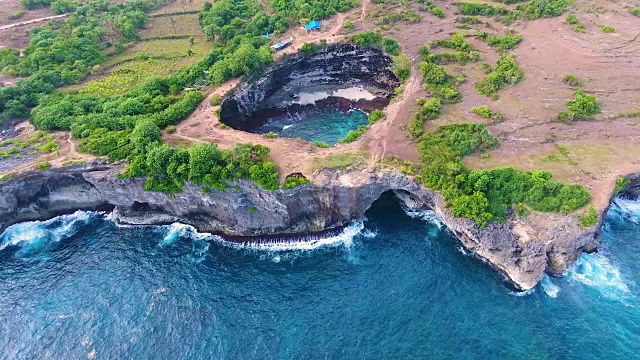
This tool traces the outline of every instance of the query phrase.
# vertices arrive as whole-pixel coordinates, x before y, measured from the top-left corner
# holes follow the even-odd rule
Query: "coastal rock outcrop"
[[[482,229],[471,220],[452,216],[439,193],[428,190],[412,179],[393,171],[357,170],[324,170],[316,173],[311,183],[288,190],[267,191],[248,181],[237,181],[222,192],[205,193],[198,187],[186,183],[184,192],[172,194],[145,191],[142,179],[117,179],[115,175],[122,169],[118,166],[92,165],[84,168],[78,167],[26,173],[0,183],[0,231],[14,223],[32,220],[43,220],[79,209],[90,210],[114,210],[114,219],[127,224],[164,224],[179,222],[194,226],[199,230],[223,235],[230,241],[238,241],[236,237],[240,237],[321,232],[342,227],[352,220],[362,218],[367,210],[384,192],[393,191],[407,208],[433,210],[465,247],[500,271],[518,289],[531,289],[542,279],[545,273],[560,274],[584,252],[594,251],[599,242],[596,227],[585,230],[578,228],[576,218],[568,215],[533,213],[524,219],[510,215],[505,223],[492,222]]]
[[[238,130],[251,131],[261,125],[265,119],[284,113],[293,113],[312,108],[332,107],[347,110],[351,107],[367,110],[382,108],[387,105],[394,94],[394,89],[400,85],[399,81],[390,69],[392,60],[380,50],[373,48],[366,48],[351,44],[338,44],[329,46],[309,54],[302,53],[286,56],[261,73],[253,76],[244,81],[225,98],[221,104],[220,121]],[[367,93],[366,97],[356,94],[350,98],[346,89],[359,89]],[[310,104],[299,98],[299,94],[306,94],[313,98]],[[342,95],[339,90],[344,90]]]

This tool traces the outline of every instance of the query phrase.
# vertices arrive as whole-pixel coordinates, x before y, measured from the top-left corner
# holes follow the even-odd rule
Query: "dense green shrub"
[[[440,114],[441,108],[441,101],[437,98],[431,98],[427,100],[425,99],[419,99],[418,103],[420,106],[414,118],[409,125],[408,129],[410,138],[416,139],[423,135],[424,130],[424,123],[428,120],[432,120],[437,119]]]
[[[524,17],[530,20],[533,20],[541,18],[547,18],[560,16],[564,12],[566,5],[565,0],[531,0],[525,4],[521,4],[516,7],[517,10],[521,11]]]
[[[329,148],[329,145],[327,143],[318,141],[314,141],[314,143],[317,147],[322,148]]]
[[[308,184],[311,182],[305,177],[301,174],[296,174],[294,175],[290,175],[285,179],[285,183],[283,185],[283,189],[286,190],[294,188],[301,185]]]
[[[445,18],[445,14],[440,8],[433,6],[430,9],[431,13],[437,17],[440,18]]]
[[[483,79],[475,83],[475,88],[480,94],[494,98],[497,98],[498,91],[509,85],[515,84],[519,82],[523,79],[524,75],[523,71],[520,69],[512,56],[502,56],[497,61],[495,69]]]
[[[459,8],[462,15],[472,15],[489,16],[493,16],[501,14],[506,14],[509,10],[503,7],[495,7],[488,4],[480,3],[463,3],[458,3]]]
[[[630,8],[629,11],[631,14],[638,16],[640,16],[640,7],[633,7],[635,8]]]
[[[383,118],[384,118],[385,115],[383,111],[378,109],[374,110],[368,115],[368,121],[369,125],[373,125],[374,124],[379,120]]]
[[[369,126],[367,125],[362,125],[356,130],[350,130],[347,134],[347,136],[339,141],[339,143],[350,143],[356,140],[368,130]]]
[[[581,87],[583,84],[583,80],[571,74],[565,74],[563,78],[563,82],[571,86],[576,87]]]
[[[27,9],[30,10],[38,8],[49,7],[50,5],[53,1],[51,0],[21,0],[22,5]]]
[[[497,139],[490,134],[484,124],[458,124],[440,127],[437,131],[423,135],[418,145],[418,151],[423,171],[423,180],[426,186],[442,192],[453,215],[474,219],[478,225],[483,226],[490,220],[503,220],[507,211],[517,204],[523,203],[536,211],[571,212],[587,204],[590,198],[589,194],[582,186],[562,184],[551,180],[551,173],[545,171],[525,172],[509,168],[477,171],[466,168],[461,162],[461,158],[476,151],[487,151],[498,146]]]
[[[280,14],[292,18],[301,23],[305,23],[310,20],[318,20],[323,19],[338,12],[345,12],[358,6],[359,2],[356,0],[299,0],[295,1],[279,0],[268,0],[267,3],[271,9]]]
[[[397,76],[401,83],[405,83],[409,79],[411,71],[411,65],[408,57],[404,54],[400,54],[393,58],[392,69],[393,73]]]
[[[496,48],[500,53],[504,53],[508,50],[513,49],[522,41],[522,37],[520,35],[510,34],[506,34],[503,36],[498,36],[494,34],[490,34],[483,32],[479,32],[477,38],[484,41],[489,45]]]
[[[585,119],[591,116],[601,112],[601,108],[598,103],[598,99],[596,96],[588,94],[584,90],[580,89],[574,93],[574,100],[569,101],[567,104],[569,111],[569,115],[571,119]]]
[[[623,176],[616,179],[616,181],[614,191],[614,196],[616,196],[624,190],[627,186],[627,185],[631,183],[630,179],[626,177]]]
[[[491,111],[487,105],[483,105],[479,107],[474,107],[472,110],[474,113],[483,118],[490,118],[493,116],[493,112]]]
[[[12,12],[8,17],[9,20],[15,20],[19,19],[23,17],[25,13],[24,11],[14,11],[16,12]]]
[[[396,56],[400,55],[400,47],[397,41],[391,38],[383,37],[379,31],[367,31],[369,32],[364,32],[353,35],[349,38],[350,41],[364,47],[372,47],[380,49],[392,55]]]

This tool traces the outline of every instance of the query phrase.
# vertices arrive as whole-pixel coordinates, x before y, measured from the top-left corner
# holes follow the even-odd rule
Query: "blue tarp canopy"
[[[319,21],[316,21],[314,20],[310,22],[305,26],[305,30],[317,30],[321,28],[321,25]]]

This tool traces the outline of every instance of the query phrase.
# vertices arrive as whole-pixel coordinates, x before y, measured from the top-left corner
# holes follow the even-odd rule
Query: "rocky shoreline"
[[[331,108],[343,110],[354,108],[369,111],[386,107],[394,95],[394,90],[401,84],[390,68],[393,60],[380,50],[373,48],[365,48],[352,44],[335,44],[308,54],[302,53],[286,56],[265,70],[264,73],[256,74],[244,81],[223,99],[220,111],[220,121],[233,128],[245,131],[253,131],[264,123],[267,118],[298,112],[302,112],[314,108]],[[350,88],[358,88],[370,95],[370,99],[348,99],[344,97],[332,95],[336,90],[344,90]],[[295,103],[303,93],[310,94],[327,94],[311,104],[299,104]]]
[[[187,183],[182,193],[170,194],[144,191],[144,179],[117,179],[115,175],[121,170],[121,166],[94,164],[25,173],[0,183],[0,231],[13,224],[26,221],[43,220],[80,210],[94,210],[113,211],[113,218],[124,224],[155,225],[178,222],[194,226],[200,231],[221,235],[231,241],[245,242],[252,237],[317,233],[336,231],[353,220],[361,219],[374,202],[384,193],[392,191],[407,208],[433,210],[466,248],[505,275],[515,288],[522,290],[533,288],[546,274],[559,275],[584,252],[595,251],[599,243],[599,224],[587,230],[578,227],[575,216],[534,212],[524,219],[511,214],[504,223],[492,222],[482,229],[471,220],[452,216],[447,208],[441,195],[428,189],[402,174],[392,171],[358,170],[324,170],[315,174],[311,183],[288,190],[266,191],[247,181],[238,181],[222,192],[204,193],[197,187]],[[640,188],[640,175],[626,186],[625,192]]]

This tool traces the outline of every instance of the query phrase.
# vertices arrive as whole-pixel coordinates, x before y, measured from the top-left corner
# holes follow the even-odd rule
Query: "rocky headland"
[[[25,173],[0,183],[0,231],[17,222],[46,219],[78,210],[101,210],[112,211],[116,220],[123,223],[152,225],[179,222],[194,226],[200,231],[215,233],[234,241],[235,237],[257,237],[265,235],[299,235],[338,229],[353,220],[361,219],[374,202],[385,192],[393,192],[407,208],[433,210],[466,248],[498,270],[517,288],[524,290],[534,287],[546,274],[560,274],[584,252],[595,251],[599,242],[598,225],[588,229],[578,227],[575,216],[543,213],[532,213],[524,219],[511,214],[505,223],[490,222],[486,227],[479,227],[471,220],[452,216],[439,193],[425,188],[413,179],[392,170],[323,170],[315,173],[311,183],[288,190],[267,191],[248,181],[237,181],[221,192],[203,193],[199,187],[186,184],[183,192],[172,194],[144,191],[144,179],[116,179],[121,166],[94,164]],[[630,191],[639,187],[640,181],[638,176],[625,188]]]

